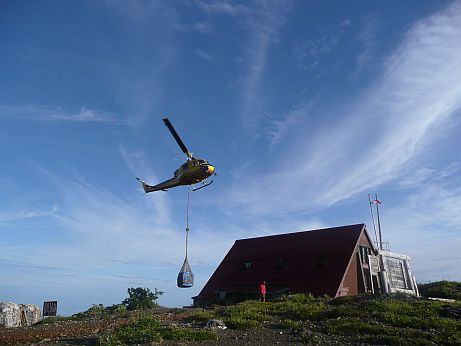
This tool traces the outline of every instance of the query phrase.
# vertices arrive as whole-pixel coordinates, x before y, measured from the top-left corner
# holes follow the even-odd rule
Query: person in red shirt
[[[265,302],[266,300],[266,282],[264,281],[260,283],[260,298],[262,302]]]

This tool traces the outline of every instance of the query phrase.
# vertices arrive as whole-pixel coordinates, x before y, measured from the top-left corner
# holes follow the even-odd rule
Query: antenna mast
[[[376,243],[378,247],[379,243],[378,236],[377,232],[376,225],[374,217],[374,215],[372,207],[372,203],[371,198],[369,193],[368,196],[370,209],[373,225],[375,237]]]
[[[375,194],[375,200],[377,216],[378,226],[379,237],[379,241],[380,249],[383,250],[383,246],[381,230],[380,220],[379,213],[379,204],[381,203],[378,199],[376,192]]]

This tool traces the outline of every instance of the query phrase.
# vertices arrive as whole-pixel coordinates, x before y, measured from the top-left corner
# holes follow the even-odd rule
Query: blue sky
[[[413,271],[419,282],[447,279],[461,281],[460,144],[461,122],[461,2],[452,1],[319,1],[197,1],[0,1],[0,160],[0,300],[40,304],[46,300],[59,300],[59,314],[68,315],[100,303],[110,306],[125,299],[127,287],[148,287],[166,292],[158,302],[166,306],[189,306],[236,239],[364,222],[373,235],[367,192],[377,192],[382,200],[381,213],[384,240],[389,241],[391,250],[411,256]],[[185,158],[161,121],[167,115],[192,153],[215,164],[218,174],[212,186],[191,195],[189,260],[196,277],[193,289],[176,289],[176,277],[184,257],[186,187],[145,195],[134,177],[139,176],[153,184],[168,179]]]

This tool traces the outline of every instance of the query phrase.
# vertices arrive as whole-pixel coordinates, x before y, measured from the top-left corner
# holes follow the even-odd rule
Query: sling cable
[[[189,224],[189,216],[190,194],[190,185],[188,188],[187,202],[186,215],[186,231],[185,254],[185,259],[178,275],[177,280],[177,286],[180,288],[189,288],[193,286],[194,280],[194,275],[192,271],[188,262],[188,246]]]

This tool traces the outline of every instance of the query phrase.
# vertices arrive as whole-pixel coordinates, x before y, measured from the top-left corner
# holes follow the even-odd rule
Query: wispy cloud
[[[413,170],[399,181],[399,186],[403,188],[422,188],[428,183],[437,183],[445,180],[461,170],[460,162],[455,161],[442,168],[427,167],[425,166],[415,170]]]
[[[145,26],[149,25],[150,27],[152,19],[162,19],[162,27],[174,27],[178,24],[176,11],[168,4],[160,1],[136,1],[132,3],[128,3],[122,0],[105,0],[104,5],[125,20],[130,22],[131,25]]]
[[[164,73],[178,58],[178,46],[175,40],[175,35],[187,29],[182,22],[177,10],[178,7],[168,2],[156,1],[136,1],[131,3],[120,0],[110,0],[91,4],[99,10],[110,15],[116,30],[120,30],[121,35],[117,39],[121,40],[117,45],[112,47],[117,50],[111,52],[106,60],[113,63],[112,73],[108,77],[107,82],[115,98],[121,100],[120,104],[130,115],[129,123],[135,132],[141,132],[147,122],[159,109],[164,107],[163,102],[167,85]],[[114,40],[110,29],[107,39]]]
[[[252,128],[256,125],[263,115],[262,83],[267,61],[268,53],[272,44],[277,41],[278,31],[285,21],[285,16],[290,6],[290,1],[278,1],[276,2],[268,2],[261,4],[261,7],[253,9],[251,15],[246,18],[246,26],[250,29],[245,69],[246,78],[244,78],[241,99],[242,97],[242,123],[245,128]]]
[[[211,26],[209,23],[205,22],[196,22],[193,24],[193,28],[197,31],[203,34],[207,34],[211,32]]]
[[[221,0],[219,1],[209,1],[211,2],[203,1],[195,1],[196,5],[202,10],[207,13],[214,14],[221,14],[234,16],[235,15],[245,14],[249,12],[249,10],[247,6],[240,4],[236,4],[231,1]]]
[[[89,122],[112,123],[122,124],[130,122],[128,119],[122,119],[120,115],[102,110],[92,109],[82,106],[79,111],[73,112],[66,110],[59,106],[55,107],[48,106],[28,105],[13,106],[11,105],[0,105],[0,115],[5,119],[37,121],[58,121],[81,122]]]
[[[310,101],[296,108],[290,110],[284,114],[283,114],[277,119],[270,121],[270,124],[266,128],[267,137],[269,141],[270,146],[272,147],[275,145],[280,143],[289,134],[293,133],[293,127],[302,123],[308,117],[314,101]]]
[[[270,143],[272,145],[278,144],[285,135],[289,129],[297,123],[299,119],[297,115],[298,111],[294,112],[290,112],[283,120],[276,120],[272,121],[270,126],[267,128],[267,132]]]
[[[461,255],[458,248],[461,241],[461,217],[459,213],[459,206],[461,202],[461,191],[458,184],[444,184],[429,181],[424,184],[424,189],[410,190],[407,198],[391,203],[383,202],[382,219],[384,240],[390,242],[391,250],[407,254],[412,257],[413,268],[418,281],[439,280],[443,278],[450,280],[458,280],[461,274],[459,266],[453,266],[453,263],[461,263]]]
[[[219,16],[227,16],[233,19],[244,30],[248,32],[248,42],[246,43],[245,52],[243,59],[243,72],[244,78],[240,80],[241,88],[241,121],[244,128],[252,128],[259,121],[262,116],[263,109],[262,90],[262,83],[267,61],[267,56],[272,44],[278,41],[278,31],[285,21],[285,17],[291,6],[291,1],[285,0],[283,1],[264,1],[253,3],[249,5],[236,4],[231,1],[195,1],[196,6],[208,15]]]
[[[214,61],[213,57],[206,52],[200,49],[195,49],[195,54],[199,57],[205,60],[212,61]]]
[[[176,276],[184,258],[184,226],[183,219],[178,220],[169,218],[172,207],[166,200],[166,194],[146,194],[135,186],[131,192],[120,195],[101,187],[87,183],[84,179],[58,175],[42,167],[34,166],[38,171],[48,179],[59,193],[59,209],[54,208],[48,212],[53,216],[53,229],[60,237],[13,245],[7,240],[0,240],[0,261],[8,265],[2,266],[2,277],[6,280],[20,285],[29,282],[27,288],[45,294],[41,288],[51,279],[54,287],[66,287],[70,276],[75,283],[75,287],[66,289],[61,298],[67,305],[78,290],[92,290],[91,298],[98,302],[114,304],[119,301],[117,295],[122,294],[126,288],[134,285],[168,290],[168,295],[161,303],[168,305],[190,304],[190,295],[198,294],[201,284],[186,292],[175,289]],[[201,229],[197,232],[193,227],[189,244],[190,262],[198,279],[203,284],[234,240],[235,235],[218,233],[213,229]],[[101,294],[94,292],[108,285],[117,287],[118,293],[109,293],[104,289]],[[41,212],[35,211],[28,213],[18,213],[19,216],[38,217]],[[134,165],[136,155],[125,153],[127,161]],[[208,244],[215,244],[212,248]]]
[[[319,29],[320,33],[319,37],[303,39],[302,41],[298,41],[293,51],[294,56],[298,62],[299,66],[305,69],[309,69],[316,68],[323,59],[330,54],[332,54],[343,39],[346,33],[350,30],[351,20],[347,19],[332,27],[326,28],[324,27]]]
[[[357,78],[360,73],[364,70],[371,61],[373,61],[374,53],[376,42],[376,32],[379,25],[377,16],[366,16],[363,20],[362,27],[357,39],[361,47],[361,52],[357,55],[356,62],[357,66],[355,70],[352,74],[352,78]]]
[[[51,209],[47,210],[39,210],[35,209],[29,210],[9,211],[9,212],[0,211],[0,222],[16,221],[24,219],[36,218],[41,217],[51,216],[55,215],[58,210],[58,206],[54,205]]]
[[[417,158],[425,144],[436,138],[443,140],[439,132],[433,130],[446,124],[456,113],[461,103],[461,61],[459,57],[461,53],[461,28],[459,24],[461,17],[461,7],[457,2],[445,10],[415,24],[407,33],[402,43],[386,61],[384,72],[370,89],[359,98],[342,119],[333,123],[324,123],[321,129],[316,128],[315,132],[299,134],[291,144],[291,153],[278,159],[272,158],[283,168],[267,174],[256,174],[257,178],[245,176],[239,178],[239,187],[234,196],[239,204],[244,203],[255,212],[270,212],[282,208],[286,210],[296,210],[321,206],[328,206],[401,176],[405,165]],[[267,199],[267,195],[279,197],[272,200]],[[310,139],[308,147],[305,143],[307,135]],[[339,172],[336,167],[342,167]]]
[[[155,182],[160,182],[158,177],[152,171],[146,163],[146,159],[144,153],[141,151],[136,151],[128,152],[124,147],[120,147],[120,151],[121,155],[127,166],[128,166],[134,177],[139,177],[143,180]],[[157,220],[161,220],[164,223],[168,223],[170,220],[170,216],[168,212],[168,199],[167,195],[163,194],[155,194],[148,199],[152,201],[156,211]],[[139,183],[139,191],[144,192]]]

